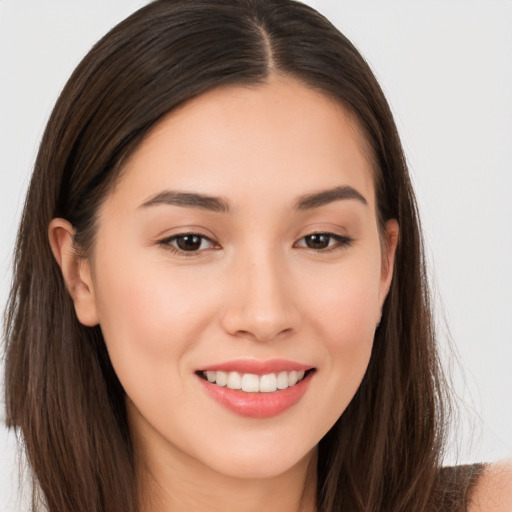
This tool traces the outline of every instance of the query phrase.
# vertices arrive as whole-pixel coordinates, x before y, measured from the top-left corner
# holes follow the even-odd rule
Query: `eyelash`
[[[196,256],[203,250],[208,250],[206,249],[202,249],[200,248],[204,241],[210,242],[213,246],[207,249],[213,248],[216,246],[215,242],[208,237],[204,235],[198,233],[194,233],[181,233],[161,240],[157,243],[167,250],[171,251],[172,253],[187,257]],[[188,237],[194,237],[200,239],[200,244],[199,249],[195,250],[188,251],[171,244],[178,241],[178,240],[187,238]]]
[[[158,242],[159,245],[175,254],[187,257],[196,256],[204,250],[213,249],[219,247],[213,240],[206,236],[198,233],[182,233],[163,239]],[[315,232],[302,237],[298,242],[294,243],[294,247],[301,247],[305,249],[310,249],[319,253],[326,253],[342,249],[351,246],[354,240],[352,238],[328,232]],[[321,236],[330,238],[327,247],[315,249],[306,245],[298,245],[298,243],[309,238],[311,240],[312,237],[323,237]],[[200,239],[200,244],[198,249],[188,251],[180,248],[174,245],[178,240],[187,238],[192,237]],[[204,241],[210,242],[213,246],[206,249],[200,249]],[[335,243],[331,244],[332,239]]]
[[[352,238],[328,232],[314,232],[316,233],[311,233],[303,237],[297,242],[293,245],[296,247],[297,243],[308,238],[315,237],[327,237],[335,242],[331,246],[330,241],[328,246],[324,248],[319,249],[315,249],[311,247],[301,246],[307,249],[311,249],[317,252],[324,253],[330,252],[342,249],[348,247],[352,244],[354,240]]]

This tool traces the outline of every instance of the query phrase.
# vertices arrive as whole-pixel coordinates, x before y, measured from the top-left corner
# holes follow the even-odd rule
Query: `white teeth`
[[[258,392],[259,390],[259,378],[257,375],[253,374],[244,374],[242,377],[242,390],[246,392]]]
[[[237,372],[230,372],[228,376],[227,385],[228,388],[233,389],[241,389],[242,387],[242,379],[241,375]]]
[[[217,385],[222,386],[226,386],[228,378],[228,374],[225,372],[221,371],[217,371],[216,382]]]
[[[259,391],[262,392],[273,392],[277,390],[277,378],[275,374],[267,374],[262,376],[261,376],[259,380]]]
[[[277,379],[277,388],[280,389],[285,389],[290,386],[289,385],[288,372],[283,371],[278,374]]]
[[[202,371],[204,377],[210,382],[236,390],[242,390],[245,392],[273,392],[291,387],[304,378],[305,371],[284,371],[277,373],[271,373],[259,376],[255,374],[241,374],[237,372],[211,371]]]

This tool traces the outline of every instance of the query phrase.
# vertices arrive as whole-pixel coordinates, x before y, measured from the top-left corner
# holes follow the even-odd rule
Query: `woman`
[[[446,389],[437,360],[414,197],[392,116],[376,80],[354,47],[321,16],[297,2],[229,0],[205,2],[156,1],[130,17],[101,40],[78,67],[59,99],[43,137],[18,238],[16,270],[7,323],[6,400],[9,424],[21,428],[31,464],[49,510],[260,510],[457,510],[463,507],[493,511],[487,493],[506,504],[504,476],[478,467],[440,472]]]

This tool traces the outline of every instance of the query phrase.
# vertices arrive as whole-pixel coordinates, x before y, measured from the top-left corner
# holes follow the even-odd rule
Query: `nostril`
[[[237,330],[233,335],[240,338],[250,339],[256,341],[265,342],[283,338],[292,333],[294,329],[290,327],[283,329],[272,330],[271,328],[266,329],[260,326],[261,327],[256,327],[252,330]]]

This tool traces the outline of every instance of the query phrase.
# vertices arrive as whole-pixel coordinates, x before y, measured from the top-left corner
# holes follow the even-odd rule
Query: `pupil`
[[[201,237],[194,235],[187,235],[177,238],[177,244],[180,249],[186,251],[194,251],[199,249],[201,244]]]
[[[309,248],[318,249],[322,249],[328,247],[329,243],[330,236],[325,234],[314,234],[306,237],[306,243]]]

